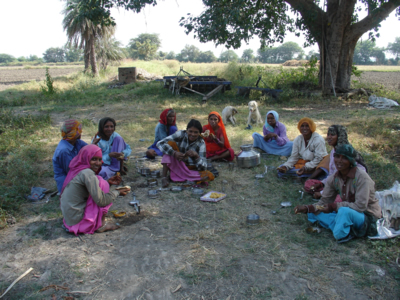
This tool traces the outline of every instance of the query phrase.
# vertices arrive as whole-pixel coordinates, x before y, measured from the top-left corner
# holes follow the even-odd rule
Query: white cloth
[[[314,132],[311,137],[306,148],[304,137],[301,135],[297,136],[293,142],[293,146],[291,155],[286,163],[282,164],[289,169],[293,168],[299,159],[303,159],[309,161],[305,165],[306,170],[311,169],[318,167],[317,166],[326,155],[328,155],[325,144],[325,139],[316,132]]]

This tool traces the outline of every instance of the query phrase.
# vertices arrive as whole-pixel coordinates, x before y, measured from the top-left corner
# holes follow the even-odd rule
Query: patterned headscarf
[[[337,145],[334,147],[336,148],[341,145],[346,144],[350,144],[348,140],[348,138],[347,131],[345,127],[341,125],[333,125],[328,128],[328,134],[335,135],[333,136],[337,135],[338,136],[337,141]]]
[[[312,119],[305,117],[306,118],[302,118],[298,123],[297,127],[300,132],[301,125],[304,123],[307,123],[308,124],[310,129],[312,133],[315,132],[316,128],[316,125]]]
[[[273,132],[274,132],[274,128],[272,126],[268,124],[267,119],[269,114],[272,114],[274,117],[277,123],[279,120],[279,115],[276,111],[272,110],[270,111],[266,114],[265,123],[265,127],[268,131]]]
[[[356,155],[356,152],[354,148],[349,144],[342,144],[335,149],[335,154],[342,155],[346,157],[349,161],[351,165],[351,167],[355,167],[357,164],[355,159]]]
[[[82,124],[78,121],[74,119],[69,119],[71,120],[66,120],[61,127],[61,131],[62,139],[68,141],[72,141],[74,140],[82,134]]]
[[[341,125],[333,125],[328,128],[328,134],[334,135],[338,135],[337,144],[334,148],[336,149],[343,145],[351,145],[348,140],[347,128]],[[366,171],[368,169],[364,160],[361,154],[356,150],[352,147],[355,153],[355,161],[361,165],[365,167]]]
[[[168,124],[168,119],[167,119],[170,114],[176,112],[173,109],[169,108],[167,109],[166,109],[160,114],[160,118],[159,123],[170,126],[175,126],[176,122],[176,114],[174,120],[172,124]]]
[[[108,117],[104,117],[106,118],[102,118],[99,122],[98,131],[98,136],[102,139],[106,139],[106,136],[104,132],[104,127],[107,122],[111,121],[114,125],[114,130],[116,127],[116,121],[112,118]]]

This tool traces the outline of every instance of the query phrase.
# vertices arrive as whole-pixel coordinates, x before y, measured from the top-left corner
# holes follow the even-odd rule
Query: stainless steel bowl
[[[178,193],[182,191],[183,189],[183,188],[179,186],[175,186],[171,188],[171,191],[175,193]]]
[[[155,198],[159,196],[159,191],[157,190],[149,190],[148,192],[148,196],[151,198]]]
[[[158,185],[158,183],[157,179],[153,178],[149,178],[148,180],[147,178],[147,184],[149,187],[153,187]]]
[[[140,174],[144,176],[149,176],[151,174],[151,170],[148,168],[141,168],[140,170]]]
[[[196,196],[202,196],[204,194],[204,190],[199,188],[195,188],[192,190],[192,194]]]
[[[152,171],[151,173],[151,177],[154,178],[159,178],[160,176],[160,170],[155,170],[157,171]]]
[[[249,215],[248,215],[246,219],[246,223],[249,225],[255,225],[259,224],[260,220],[260,219],[259,215],[255,214],[251,214]]]

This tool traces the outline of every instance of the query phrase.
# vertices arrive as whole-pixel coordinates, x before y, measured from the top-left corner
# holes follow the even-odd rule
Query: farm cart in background
[[[267,95],[271,96],[272,98],[277,99],[280,93],[284,91],[280,89],[272,89],[268,88],[265,82],[263,81],[261,76],[259,76],[257,82],[256,81],[255,87],[249,86],[235,86],[238,90],[237,95],[240,95],[244,97],[248,98],[251,90],[256,90],[261,91],[262,95],[262,96]],[[264,88],[258,86],[260,82],[260,81],[264,84]]]
[[[198,76],[192,75],[185,71],[181,66],[179,73],[175,76],[164,76],[163,79],[164,84],[164,88],[168,88],[172,93],[179,94],[183,92],[187,91],[198,94],[202,96],[203,103],[205,103],[207,100],[220,91],[222,94],[226,90],[230,90],[231,82],[226,80],[222,78],[217,78],[217,76]]]

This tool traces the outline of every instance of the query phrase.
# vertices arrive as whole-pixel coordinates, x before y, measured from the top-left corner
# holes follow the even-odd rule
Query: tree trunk
[[[87,73],[89,69],[90,59],[90,49],[87,43],[85,43],[84,54],[84,63],[85,67],[84,72]]]
[[[94,36],[89,40],[90,42],[90,62],[92,70],[92,74],[94,77],[98,77],[99,75],[96,58],[95,49],[95,36]]]

